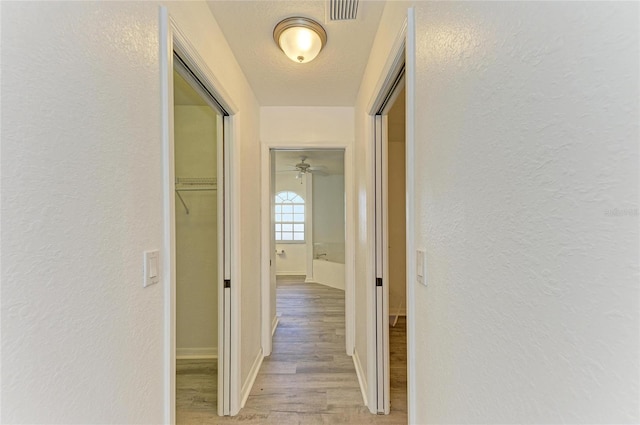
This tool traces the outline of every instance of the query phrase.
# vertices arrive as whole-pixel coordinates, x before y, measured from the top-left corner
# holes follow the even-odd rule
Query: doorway
[[[277,306],[277,285],[286,281],[299,281],[310,284],[314,283],[338,289],[343,303],[346,298],[348,304],[351,287],[347,283],[352,268],[345,258],[350,246],[349,232],[348,185],[350,168],[346,167],[350,159],[348,147],[314,148],[280,148],[272,147],[265,150],[264,157],[268,172],[265,177],[263,208],[270,213],[264,215],[263,243],[267,267],[263,271],[262,301],[263,309],[263,351],[266,357],[272,352],[272,339],[278,324],[280,310]],[[349,314],[345,313],[345,347],[349,345]]]
[[[373,403],[369,406],[372,413],[389,414],[392,408],[391,398],[395,397],[394,407],[407,411],[407,310],[407,266],[409,262],[406,255],[407,239],[406,228],[407,200],[406,195],[407,155],[405,147],[405,130],[406,126],[405,111],[405,35],[401,34],[396,47],[394,60],[390,65],[370,110],[370,114],[374,127],[372,145],[374,156],[373,178],[375,207],[373,232],[375,244],[372,268],[374,273],[373,312],[373,339],[370,345],[374,354],[374,372],[375,382],[373,394]],[[392,378],[394,390],[392,394]]]
[[[347,212],[345,176],[347,152],[345,148],[335,149],[312,149],[272,148],[267,152],[269,174],[265,180],[269,180],[268,202],[264,211],[269,212],[270,222],[264,229],[269,231],[274,279],[265,293],[277,322],[267,318],[272,349],[265,359],[245,408],[251,412],[258,406],[266,406],[267,411],[309,412],[319,415],[330,414],[334,403],[339,403],[343,408],[358,412],[362,407],[362,398],[352,359],[345,351],[346,341],[346,258]]]
[[[163,253],[163,273],[165,277],[165,416],[168,423],[176,423],[177,360],[199,360],[211,362],[206,368],[208,391],[213,391],[203,398],[207,409],[218,415],[233,415],[239,410],[240,372],[238,363],[239,343],[237,324],[239,314],[237,285],[232,285],[233,277],[238,275],[238,265],[231,253],[239,231],[231,213],[238,210],[235,183],[238,177],[231,167],[236,136],[233,131],[237,109],[203,60],[169,16],[166,8],[162,7],[161,13],[164,168],[163,174],[165,243]]]
[[[275,270],[278,278],[289,276],[299,277],[308,283],[314,282],[345,291],[345,230],[346,226],[345,203],[345,183],[344,150],[337,149],[307,150],[288,150],[273,150],[275,167],[273,199],[274,225],[272,230],[276,253]]]
[[[181,422],[190,422],[190,415],[218,411],[218,331],[219,263],[219,223],[223,218],[219,213],[222,209],[222,197],[218,195],[218,156],[223,140],[223,111],[216,107],[186,65],[176,56],[173,76],[174,98],[175,248],[176,268],[176,421]]]
[[[272,339],[278,323],[276,296],[277,269],[280,265],[280,280],[286,279],[285,275],[298,276],[308,283],[319,281],[337,287],[343,293],[345,316],[344,343],[346,354],[351,355],[353,351],[354,320],[353,313],[354,282],[353,251],[353,220],[352,161],[351,146],[338,144],[309,145],[305,143],[301,146],[264,144],[262,153],[263,167],[262,230],[263,263],[262,274],[262,344],[264,356],[269,356],[272,351]],[[303,245],[276,248],[275,232],[276,158],[276,154],[283,155],[280,172],[288,175],[294,193],[301,190],[312,192],[315,183],[321,202],[315,204],[313,197],[305,199],[305,207],[315,211],[315,215],[322,218],[314,225],[314,214],[305,215],[305,229],[311,229]],[[339,200],[330,194],[328,199],[322,198],[323,186],[337,186],[342,187]],[[333,210],[327,215],[320,213],[319,209],[327,208],[332,203],[342,207]],[[326,156],[333,165],[320,163],[317,155]],[[310,173],[301,173],[298,168],[305,168],[309,164]],[[327,218],[332,225],[324,225],[322,219]],[[314,239],[314,227],[318,236]],[[330,229],[323,234],[322,228]],[[295,252],[297,260],[292,262]]]
[[[407,412],[407,380],[406,299],[407,280],[406,275],[406,153],[406,137],[405,90],[403,86],[388,113],[387,124],[387,154],[386,158],[387,180],[387,212],[388,216],[387,243],[388,254],[389,322],[389,394],[390,412],[402,411]]]

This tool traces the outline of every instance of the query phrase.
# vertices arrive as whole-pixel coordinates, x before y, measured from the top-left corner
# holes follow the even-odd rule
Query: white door
[[[218,412],[222,415],[231,415],[231,370],[232,366],[231,343],[231,284],[232,280],[231,271],[231,223],[232,217],[230,211],[231,207],[230,168],[231,161],[230,156],[229,117],[225,116],[221,121],[223,121],[222,131],[223,143],[218,144],[222,151],[219,157],[222,162],[218,169],[223,181],[223,190],[220,196],[223,207],[223,224],[220,233],[222,237],[222,267],[223,281],[221,303],[223,307],[221,316],[221,334],[218,364],[219,384],[220,391],[218,397],[219,405]]]
[[[388,194],[388,113],[404,84],[404,54],[397,57],[398,63],[397,70],[394,77],[382,96],[377,112],[374,116],[374,175],[375,197],[375,277],[374,306],[375,318],[374,322],[376,383],[375,411],[379,414],[390,414],[390,373],[389,350],[389,269]]]
[[[387,119],[387,115],[375,115],[375,234],[375,292],[374,296],[376,317],[375,324],[376,354],[376,411],[380,414],[388,414],[390,410],[389,343],[388,284],[388,271],[387,200]]]

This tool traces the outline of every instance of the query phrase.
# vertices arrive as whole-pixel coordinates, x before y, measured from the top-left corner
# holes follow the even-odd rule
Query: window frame
[[[276,193],[274,197],[274,235],[275,243],[280,244],[306,244],[306,204],[304,198],[299,194],[291,190],[283,190]],[[298,234],[302,233],[302,239],[282,239],[284,232],[291,233],[293,238]],[[295,221],[295,215],[302,214],[302,221]],[[282,220],[284,214],[291,215],[291,220]],[[291,225],[291,230],[284,231],[282,227],[286,225]],[[291,211],[284,212],[284,206],[292,206]],[[295,230],[295,225],[302,225],[302,231]],[[296,206],[302,207],[302,212],[296,212]],[[286,198],[281,195],[286,194]],[[298,198],[300,202],[295,202]],[[280,220],[277,219],[280,215]],[[277,238],[279,234],[280,239]]]

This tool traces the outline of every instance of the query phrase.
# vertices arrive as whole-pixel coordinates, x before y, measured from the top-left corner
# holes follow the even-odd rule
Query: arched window
[[[304,199],[294,192],[288,191],[282,191],[275,195],[275,241],[285,241],[304,242],[305,238],[305,212]]]

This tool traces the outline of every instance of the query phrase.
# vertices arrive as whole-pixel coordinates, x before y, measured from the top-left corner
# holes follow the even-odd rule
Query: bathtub
[[[313,256],[313,277],[312,281],[318,283],[335,288],[345,290],[345,275],[344,252],[344,244],[320,243],[314,243]]]
[[[313,259],[313,281],[324,285],[343,290],[345,289],[345,264],[319,259]]]

